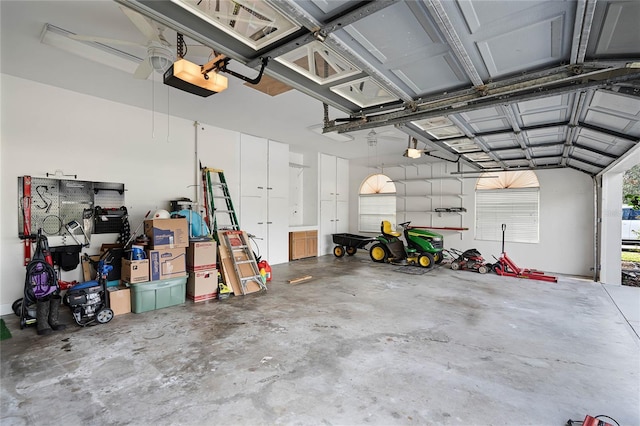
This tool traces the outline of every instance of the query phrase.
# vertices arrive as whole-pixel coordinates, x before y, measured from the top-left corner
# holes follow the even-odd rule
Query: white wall
[[[538,269],[554,273],[587,276],[592,276],[594,219],[593,218],[593,183],[591,177],[571,169],[536,170],[540,185],[540,242],[536,244],[515,243],[507,242],[504,247],[508,255],[518,266],[533,269]],[[445,238],[445,248],[453,248],[462,249],[477,248],[487,260],[493,261],[492,255],[499,256],[501,252],[501,241],[481,241],[474,238],[475,201],[474,190],[476,179],[464,179],[463,204],[467,212],[441,219],[456,222],[451,224],[441,223],[429,223],[430,220],[438,220],[428,215],[409,217],[413,225],[469,227],[468,231],[457,232],[451,231],[441,231]],[[422,165],[418,167],[389,167],[384,169],[384,173],[393,179],[401,179],[405,177],[430,176],[431,169],[448,173],[455,169],[449,164],[440,163],[435,165]],[[375,171],[369,168],[352,164],[350,168],[350,205],[356,207],[359,187],[364,179]],[[350,232],[357,233],[358,215],[357,208],[352,208],[350,214]],[[401,222],[404,218],[399,212],[397,221]]]
[[[25,175],[42,177],[59,169],[78,176],[78,180],[125,183],[125,198],[133,231],[147,211],[168,207],[168,201],[177,197],[196,198],[196,129],[198,132],[198,154],[203,166],[224,169],[232,196],[237,205],[239,194],[239,133],[203,124],[196,128],[193,121],[173,117],[168,121],[167,116],[145,110],[2,74],[2,94],[1,160],[0,217],[0,315],[10,313],[11,302],[22,296],[24,285],[23,247],[18,237],[18,177]],[[62,276],[64,280],[81,280],[79,268]],[[101,242],[101,238],[93,238],[89,252],[98,252]],[[59,244],[55,239],[49,238],[51,246]]]

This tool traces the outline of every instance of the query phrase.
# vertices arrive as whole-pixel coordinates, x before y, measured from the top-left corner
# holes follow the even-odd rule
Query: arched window
[[[368,177],[364,180],[360,188],[359,195],[359,232],[380,232],[380,224],[382,220],[388,220],[395,225],[396,213],[396,189],[395,185],[390,178],[382,174],[376,174]]]
[[[537,177],[533,171],[486,172],[480,176],[476,185],[476,215],[475,225],[476,240],[502,241],[502,224],[506,224],[505,240],[512,242],[539,243],[539,183]]]

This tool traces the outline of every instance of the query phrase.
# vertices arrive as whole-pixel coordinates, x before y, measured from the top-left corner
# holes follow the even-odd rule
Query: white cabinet
[[[240,214],[239,218],[241,229],[256,236],[254,251],[271,264],[283,263],[288,261],[288,239],[289,155],[289,145],[249,135],[241,134],[240,153],[241,181]]]
[[[349,193],[348,189],[349,181],[349,169],[348,160],[325,154],[320,154],[319,162],[320,182],[320,222],[319,237],[320,249],[319,254],[322,255],[331,253],[333,247],[332,234],[348,232],[348,205]]]

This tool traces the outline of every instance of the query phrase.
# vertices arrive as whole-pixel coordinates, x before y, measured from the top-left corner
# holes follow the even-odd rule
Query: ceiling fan
[[[145,44],[123,40],[92,36],[80,35],[69,35],[70,38],[81,41],[87,41],[107,45],[119,45],[142,46],[147,48],[147,55],[135,70],[133,76],[137,79],[147,79],[154,70],[162,74],[176,61],[176,46],[171,44],[164,36],[165,27],[146,17],[137,12],[122,6],[119,6],[122,11],[131,21],[142,34],[146,37],[147,41]],[[190,45],[186,47],[190,53],[194,53],[198,56],[208,57],[213,53],[212,49],[202,45]]]

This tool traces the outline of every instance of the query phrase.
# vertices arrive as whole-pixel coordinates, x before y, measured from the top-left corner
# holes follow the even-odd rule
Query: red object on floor
[[[519,267],[503,252],[494,268],[495,272],[499,275],[527,279],[532,279],[549,282],[557,282],[557,277],[548,275],[541,271],[522,268]]]
[[[272,277],[271,270],[272,272],[271,267],[266,260],[261,260],[258,264],[258,269],[260,270],[264,269],[266,274],[266,280],[267,282],[271,281]]]
[[[598,419],[588,415],[587,414],[582,424],[582,426],[612,426],[611,424]]]

